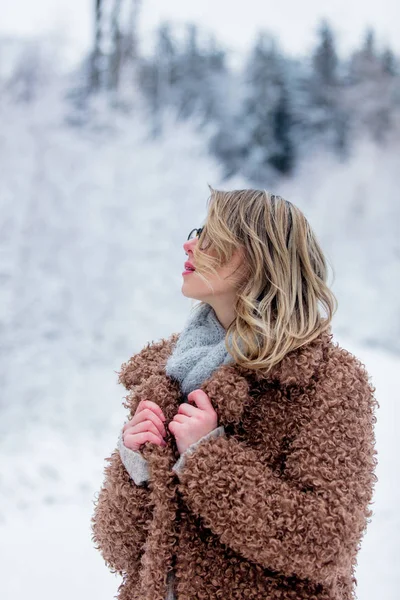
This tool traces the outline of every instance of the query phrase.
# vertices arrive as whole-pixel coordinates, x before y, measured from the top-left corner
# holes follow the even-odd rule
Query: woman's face
[[[185,267],[182,275],[183,279],[182,292],[184,296],[209,303],[216,308],[233,302],[237,293],[238,287],[244,276],[243,270],[239,267],[244,264],[243,254],[242,249],[238,247],[235,251],[229,263],[217,269],[218,276],[211,274],[206,275],[208,281],[212,284],[212,288],[194,271],[187,271]],[[183,245],[184,250],[187,255],[186,262],[190,263],[196,268],[193,258],[193,248],[198,242],[198,238],[196,237],[186,241]],[[205,254],[214,255],[210,250],[204,250]]]

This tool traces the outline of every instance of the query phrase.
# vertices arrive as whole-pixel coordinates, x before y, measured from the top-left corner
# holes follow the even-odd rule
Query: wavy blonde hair
[[[319,243],[305,216],[298,207],[286,200],[265,190],[251,189],[224,191],[214,189],[209,185],[211,194],[207,202],[208,213],[198,242],[192,250],[197,274],[213,287],[206,277],[207,273],[218,275],[217,269],[228,262],[236,248],[242,247],[248,276],[239,278],[235,307],[235,318],[228,328],[225,339],[225,346],[237,364],[253,370],[264,369],[268,372],[289,352],[311,341],[324,331],[329,329],[331,320],[337,309],[337,299],[327,284],[327,262]],[[326,309],[326,317],[320,314],[319,303]],[[202,300],[196,307],[205,304]],[[231,338],[232,346],[227,345]]]

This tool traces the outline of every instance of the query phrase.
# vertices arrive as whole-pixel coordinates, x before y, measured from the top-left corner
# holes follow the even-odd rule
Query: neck
[[[215,302],[208,302],[213,308],[217,318],[221,325],[222,325],[226,331],[230,325],[235,318],[236,314],[232,306],[221,305]]]

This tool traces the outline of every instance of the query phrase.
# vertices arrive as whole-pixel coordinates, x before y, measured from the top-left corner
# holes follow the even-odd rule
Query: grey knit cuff
[[[117,444],[121,459],[126,469],[136,485],[141,485],[149,479],[149,472],[147,460],[142,455],[139,451],[135,451],[125,446],[123,440],[123,432],[121,428],[118,440],[118,446]]]
[[[216,428],[201,438],[196,442],[192,444],[182,453],[180,457],[173,466],[172,469],[178,474],[182,469],[184,467],[186,456],[192,454],[200,443],[204,440],[208,439],[212,437],[218,437],[225,434],[225,430],[223,425]]]

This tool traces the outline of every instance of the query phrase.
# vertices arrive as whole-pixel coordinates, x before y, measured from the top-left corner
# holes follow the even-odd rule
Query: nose
[[[197,242],[197,238],[195,237],[191,239],[186,241],[183,245],[183,246],[185,253],[189,255],[189,252],[192,251],[194,246]]]

